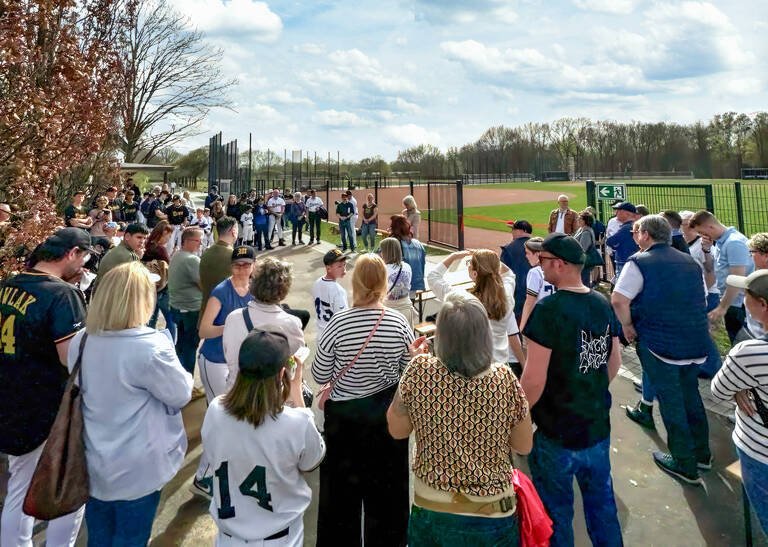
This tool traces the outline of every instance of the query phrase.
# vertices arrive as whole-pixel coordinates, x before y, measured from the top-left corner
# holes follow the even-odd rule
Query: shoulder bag
[[[66,385],[56,417],[31,480],[23,505],[24,513],[41,520],[51,520],[76,511],[89,500],[89,482],[83,437],[82,390],[82,359],[85,343],[88,335],[84,332],[80,341],[78,357]],[[74,384],[77,377],[78,385]]]
[[[387,310],[383,309],[381,315],[358,352],[349,364],[333,379],[321,387],[317,394],[318,398],[318,406],[320,410],[324,410],[324,406],[337,382],[351,369],[367,346],[380,324]]]
[[[397,275],[392,285],[387,292],[387,295],[389,295],[396,285],[402,272],[402,264],[401,264]]]

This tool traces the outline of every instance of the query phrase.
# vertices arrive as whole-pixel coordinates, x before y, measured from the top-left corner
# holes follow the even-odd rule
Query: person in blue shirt
[[[512,233],[513,241],[501,248],[501,262],[511,269],[515,275],[515,290],[514,299],[515,303],[514,307],[516,319],[519,325],[526,296],[526,279],[531,266],[526,257],[525,248],[525,242],[530,239],[532,232],[532,226],[527,220],[518,220],[513,222],[511,221],[507,223],[512,229]]]
[[[397,238],[401,244],[403,259],[411,268],[412,272],[410,291],[410,297],[415,299],[416,291],[425,290],[424,276],[425,272],[426,252],[421,242],[411,236],[410,225],[405,216],[401,215],[395,215],[391,217],[390,232],[391,237]]]
[[[754,269],[754,264],[747,245],[747,238],[733,227],[726,227],[709,211],[703,210],[694,214],[689,223],[689,227],[696,230],[701,236],[711,239],[714,243],[712,249],[714,261],[715,276],[720,295],[720,302],[717,307],[709,312],[709,319],[714,322],[724,319],[729,338],[732,344],[737,334],[745,323],[746,313],[744,307],[744,291],[732,286],[725,286],[728,275],[748,276]]]
[[[611,206],[616,212],[616,217],[621,223],[619,230],[606,240],[606,245],[614,250],[615,266],[615,272],[614,283],[619,277],[621,270],[628,260],[639,248],[633,238],[632,229],[632,225],[636,217],[637,211],[634,205],[628,202],[618,202]]]
[[[218,193],[218,189],[215,185],[210,187],[209,192],[205,199],[204,208],[210,208],[213,202],[222,200],[221,196]]]
[[[262,249],[262,240],[263,242],[263,247],[268,250],[273,248],[270,244],[268,236],[268,219],[269,211],[264,202],[264,198],[260,196],[256,199],[256,203],[253,210],[253,223],[255,235],[254,245],[260,252]]]

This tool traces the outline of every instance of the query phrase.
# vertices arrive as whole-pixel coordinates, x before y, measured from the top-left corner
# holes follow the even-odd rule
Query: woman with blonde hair
[[[104,276],[89,308],[85,328],[74,336],[69,347],[68,362],[71,371],[82,350],[81,383],[83,407],[85,452],[90,482],[90,499],[85,506],[89,546],[114,545],[145,545],[149,538],[162,487],[173,478],[182,465],[188,445],[180,409],[190,401],[193,377],[184,370],[176,354],[173,342],[163,333],[146,326],[155,306],[155,286],[147,269],[139,262],[134,261],[115,267]]]
[[[408,320],[412,327],[415,323],[417,315],[409,296],[412,274],[411,266],[403,260],[401,244],[396,238],[389,237],[380,242],[380,255],[386,266],[388,287],[384,301],[386,307],[399,311]]]
[[[519,375],[524,358],[517,324],[514,314],[514,299],[515,277],[513,272],[501,261],[496,253],[487,249],[457,251],[448,256],[433,270],[428,275],[429,286],[438,300],[445,302],[448,295],[456,291],[445,278],[445,274],[454,262],[466,257],[471,257],[468,263],[468,274],[474,285],[468,292],[475,296],[483,304],[490,322],[493,341],[493,361],[509,364]]]
[[[411,234],[414,239],[419,239],[419,227],[421,219],[421,213],[418,209],[415,199],[412,195],[408,195],[403,200],[403,206],[405,207],[402,212],[402,215],[406,217],[410,225]]]
[[[328,447],[326,457],[320,468],[320,493],[317,543],[319,547],[342,545],[361,545],[361,535],[367,545],[405,546],[409,505],[407,440],[394,440],[387,433],[385,412],[395,392],[402,372],[417,349],[412,328],[402,314],[388,311],[383,303],[387,290],[387,271],[383,259],[373,254],[364,254],[357,259],[353,273],[353,306],[335,313],[320,336],[312,368],[312,376],[318,384],[330,384],[330,396],[324,407],[324,430]],[[361,508],[365,521],[361,530]]]
[[[112,221],[112,215],[111,210],[108,209],[109,199],[105,196],[99,196],[95,201],[95,207],[89,211],[88,215],[92,218],[92,223],[89,231],[92,237],[101,237],[105,236],[104,228],[106,224]]]

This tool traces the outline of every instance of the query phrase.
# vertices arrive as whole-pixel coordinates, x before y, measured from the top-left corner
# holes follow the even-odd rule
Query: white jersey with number
[[[289,528],[290,532],[280,544],[300,547],[303,543],[303,514],[310,504],[312,492],[302,474],[317,467],[325,455],[325,444],[314,423],[314,417],[310,409],[285,407],[275,418],[267,416],[262,424],[256,427],[245,421],[240,421],[227,413],[222,403],[223,395],[212,401],[206,413],[201,433],[204,450],[210,466],[207,475],[213,477],[213,500],[210,507],[210,512],[221,533],[241,540],[254,541],[268,537]]]
[[[540,266],[535,266],[529,270],[526,280],[526,294],[537,297],[537,302],[543,298],[554,293],[556,290],[554,286],[546,281],[544,277],[543,271]]]
[[[334,314],[348,307],[348,302],[346,290],[338,283],[334,280],[328,280],[323,276],[317,280],[313,286],[312,295],[315,307],[318,333],[318,338]]]

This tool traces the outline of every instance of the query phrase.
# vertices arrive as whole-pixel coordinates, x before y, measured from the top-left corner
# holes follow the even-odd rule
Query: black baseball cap
[[[532,234],[532,225],[526,220],[518,220],[516,221],[507,221],[506,224],[513,230],[521,230],[527,233]]]
[[[280,371],[282,367],[286,366],[291,355],[287,337],[282,333],[253,330],[246,337],[239,350],[239,372],[254,378],[261,379],[273,377]]]
[[[328,266],[334,263],[348,259],[347,256],[342,253],[339,249],[333,249],[324,254],[323,261],[324,265]]]
[[[617,202],[612,205],[613,210],[624,210],[634,214],[638,213],[636,207],[632,204],[628,202]]]
[[[52,247],[70,249],[77,247],[82,250],[94,251],[91,242],[91,237],[88,232],[80,228],[72,227],[67,227],[59,230],[55,233],[47,238],[43,244],[44,247]]]
[[[535,251],[540,251],[545,250],[568,263],[577,264],[583,264],[585,261],[585,256],[582,247],[576,239],[566,234],[557,232],[553,232],[540,242],[527,241],[526,246]]]
[[[256,253],[253,247],[246,245],[241,245],[235,247],[232,254],[231,261],[232,263],[239,262],[244,262],[253,263],[256,258]]]

